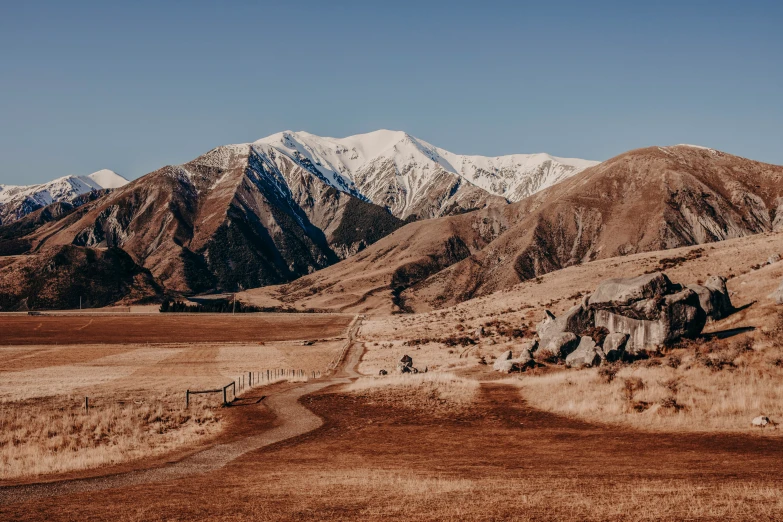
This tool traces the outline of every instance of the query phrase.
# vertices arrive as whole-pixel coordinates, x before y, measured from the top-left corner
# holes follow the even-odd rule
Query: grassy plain
[[[185,390],[217,389],[232,381],[249,385],[248,371],[260,386],[281,380],[273,373],[291,369],[324,372],[345,345],[344,333],[351,316],[294,316],[286,315],[241,317],[140,315],[136,316],[0,316],[0,328],[11,333],[3,342],[23,337],[24,328],[43,323],[38,335],[43,344],[24,343],[0,346],[0,482],[121,464],[129,461],[161,455],[215,438],[225,426],[221,394],[192,395],[189,409],[185,409]],[[182,341],[183,333],[198,328],[212,332],[206,342]],[[63,326],[63,341],[57,341],[56,328]],[[116,342],[120,339],[146,339],[150,342]],[[89,397],[90,409],[85,411],[85,397]],[[266,380],[267,370],[271,370],[272,378]]]

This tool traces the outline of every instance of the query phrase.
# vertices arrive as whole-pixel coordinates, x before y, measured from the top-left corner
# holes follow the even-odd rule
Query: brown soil
[[[145,484],[2,505],[0,518],[18,520],[99,520],[108,517],[124,520],[355,519],[536,519],[601,520],[610,519],[779,519],[783,514],[780,498],[783,482],[778,472],[783,464],[781,442],[759,437],[653,434],[588,424],[533,410],[518,400],[518,390],[502,384],[485,384],[479,404],[473,409],[451,419],[433,419],[425,412],[383,407],[367,396],[321,393],[303,399],[304,404],[326,420],[322,427],[306,435],[246,454],[221,469],[157,484]],[[263,410],[247,407],[248,420]]]
[[[89,315],[47,316],[0,315],[1,345],[89,344],[96,343],[119,344],[175,342],[268,342],[294,339],[309,340],[340,336],[352,319],[352,315],[333,315],[309,314],[304,318],[298,314],[244,314],[240,315],[218,314],[177,314],[173,315],[156,314],[152,315],[111,315],[107,316]]]

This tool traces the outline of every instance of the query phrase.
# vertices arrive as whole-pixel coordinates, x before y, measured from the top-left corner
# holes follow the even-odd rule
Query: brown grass
[[[15,480],[42,474],[53,474],[98,468],[178,451],[218,435],[223,426],[219,421],[220,394],[194,396],[191,409],[185,411],[185,390],[217,389],[232,381],[249,383],[248,372],[253,372],[256,385],[267,385],[286,380],[302,380],[297,376],[281,376],[266,380],[266,370],[305,370],[306,377],[313,371],[325,372],[329,364],[344,347],[345,339],[319,340],[308,346],[299,340],[245,343],[193,343],[171,342],[155,344],[59,344],[0,346],[0,480]],[[233,319],[226,317],[220,329],[227,331],[241,324],[251,325],[260,332],[258,336],[288,334],[292,340],[313,329],[306,324],[291,329],[291,316],[270,315],[265,317]],[[135,321],[146,321],[155,336],[162,335],[160,316],[134,316]],[[175,316],[181,322],[168,333],[167,341],[177,339],[181,330],[193,322],[193,316]],[[342,320],[326,323],[309,313],[304,319],[314,319],[320,334],[328,335]],[[43,318],[87,322],[94,319],[80,316]],[[87,415],[83,410],[84,396],[89,396],[93,407]],[[105,323],[92,333],[114,335]],[[209,325],[211,316],[195,316]],[[0,328],[7,324],[8,316],[1,316]],[[83,332],[97,326],[94,320]]]
[[[676,431],[723,431],[783,435],[783,430],[759,430],[750,426],[751,419],[759,415],[766,415],[779,422],[783,419],[783,366],[774,363],[783,357],[783,350],[764,339],[742,338],[688,344],[686,348],[674,350],[665,357],[656,357],[630,365],[577,371],[564,370],[537,376],[523,376],[517,381],[522,388],[522,395],[532,406],[561,414],[597,422],[619,423],[641,429]]]
[[[762,438],[641,433],[621,428],[588,425],[530,409],[515,399],[516,391],[505,385],[483,385],[474,407],[461,416],[435,417],[426,410],[379,402],[372,391],[320,395],[303,399],[326,423],[316,432],[246,455],[215,472],[194,475],[188,479],[58,497],[55,501],[36,501],[0,506],[0,518],[23,520],[64,520],[105,518],[109,512],[119,520],[447,520],[779,520],[783,515],[783,484],[778,473],[782,460],[775,441]]]
[[[462,378],[451,373],[434,373],[404,374],[361,378],[348,386],[347,390],[362,397],[368,397],[377,403],[392,407],[401,407],[413,410],[425,411],[435,416],[445,416],[463,411],[473,405],[478,395],[479,383],[474,380]]]
[[[155,397],[134,397],[119,401],[115,398],[93,398],[89,412],[85,412],[83,398],[63,398],[5,403],[0,406],[0,480],[18,479],[30,476],[83,470],[161,454],[217,433],[220,419],[214,404],[195,399],[190,408],[185,409],[181,396],[164,395]]]
[[[195,342],[266,342],[296,339],[320,339],[334,337],[342,334],[354,316],[342,314],[154,314],[147,315],[123,314],[112,315],[100,314],[37,316],[0,314],[0,327],[3,332],[2,345],[85,344],[97,343],[116,344],[128,343]]]

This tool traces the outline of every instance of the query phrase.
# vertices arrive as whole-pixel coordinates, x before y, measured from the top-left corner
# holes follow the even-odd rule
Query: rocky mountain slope
[[[553,271],[593,260],[713,242],[783,229],[783,167],[760,163],[703,147],[675,146],[638,149],[610,159],[533,196],[500,209],[484,210],[448,219],[449,230],[488,231],[479,242],[468,236],[469,254],[437,270],[418,271],[420,277],[400,278],[414,267],[438,257],[450,233],[444,233],[443,219],[423,222],[417,230],[410,224],[358,256],[284,287],[262,289],[248,293],[248,299],[269,304],[279,302],[323,308],[370,309],[360,298],[370,291],[377,297],[387,291],[387,296],[373,302],[376,309],[424,310],[438,308],[503,289]],[[384,254],[398,248],[406,249],[409,267],[389,260]],[[342,281],[342,292],[331,290]],[[318,287],[319,295],[307,293]]]
[[[34,266],[29,273],[37,275],[46,263],[32,263],[32,255],[45,261],[67,247],[96,250],[121,249],[142,270],[147,270],[162,291],[187,294],[216,290],[230,290],[284,283],[333,264],[360,251],[405,224],[400,220],[463,214],[467,211],[507,206],[508,202],[568,177],[594,162],[564,160],[544,155],[522,155],[488,158],[455,155],[400,132],[379,131],[342,139],[324,138],[305,133],[282,132],[249,144],[221,146],[186,164],[165,167],[127,185],[107,170],[84,178],[68,177],[42,186],[4,188],[8,219],[0,231],[0,255],[18,256],[12,264]],[[462,238],[436,238],[447,251],[424,272],[433,273],[472,253],[496,236],[472,230]],[[7,303],[22,299],[6,281]],[[111,193],[96,200],[98,187],[114,188]]]
[[[0,250],[18,255],[12,263],[0,269],[0,299],[7,309],[24,297],[16,287],[20,273],[41,274],[40,267],[67,247],[90,251],[121,250],[139,269],[124,271],[130,275],[147,271],[166,292],[191,293],[212,290],[233,290],[284,282],[332,264],[388,234],[403,224],[385,209],[338,190],[288,158],[277,158],[274,162],[253,145],[237,145],[217,148],[189,163],[162,168],[81,207],[47,207],[19,221],[19,226],[0,227]],[[152,287],[144,280],[145,295],[150,296]],[[66,259],[81,259],[75,253]]]
[[[34,211],[56,202],[78,203],[80,196],[93,192],[101,192],[107,189],[113,189],[121,187],[128,183],[126,179],[110,170],[104,169],[86,176],[65,176],[46,183],[26,186],[0,185],[0,225],[6,225],[24,217]]]
[[[380,130],[374,132],[342,138],[326,138],[303,132],[285,131],[257,141],[254,145],[274,162],[285,157],[311,171],[336,188],[390,209],[394,215],[403,219],[440,217],[510,201],[516,201],[553,185],[597,163],[593,161],[558,158],[543,154],[520,154],[496,157],[468,156],[455,154],[399,131]]]

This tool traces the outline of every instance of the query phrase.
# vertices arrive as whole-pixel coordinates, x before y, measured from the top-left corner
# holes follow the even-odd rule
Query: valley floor
[[[517,388],[503,383],[482,384],[475,404],[446,419],[403,403],[394,408],[370,392],[346,393],[337,389],[305,397],[302,403],[324,419],[324,424],[314,432],[243,455],[220,469],[175,480],[2,504],[0,518],[18,520],[102,520],[110,516],[116,520],[299,520],[303,519],[532,520],[673,520],[778,519],[783,517],[783,480],[778,473],[783,463],[780,440],[742,436],[652,434],[580,422],[535,410],[518,400]],[[264,407],[246,409],[248,419],[264,414]]]
[[[242,408],[228,408],[229,426],[216,437],[205,454],[221,456],[180,474],[166,471],[183,469],[183,462],[201,462],[199,454],[173,455],[170,461],[138,464],[145,479],[103,483],[61,482],[59,486],[0,488],[0,520],[299,520],[303,519],[394,520],[772,520],[783,519],[783,430],[750,428],[750,418],[762,413],[781,420],[783,365],[783,313],[767,296],[783,278],[783,262],[764,263],[771,253],[783,252],[783,234],[771,234],[709,246],[605,260],[560,271],[503,292],[445,309],[421,314],[367,317],[349,329],[346,373],[318,382],[280,385],[248,394]],[[566,371],[561,364],[509,377],[492,371],[492,359],[505,350],[519,350],[546,309],[561,313],[606,278],[631,276],[663,268],[675,282],[690,283],[711,274],[727,274],[733,303],[741,310],[707,327],[707,338],[619,368],[612,382],[593,369]],[[164,380],[190,359],[204,360],[209,374],[228,375],[212,362],[217,356],[245,358],[251,351],[264,358],[263,350],[230,345],[201,356],[183,345],[157,369]],[[344,341],[323,340],[314,347],[299,347],[285,356],[302,356],[311,348],[322,351],[312,364],[327,365]],[[641,414],[624,404],[624,379],[642,377],[646,385],[633,399],[651,405]],[[428,373],[360,378],[346,386],[349,377],[376,376],[382,368],[393,374],[402,354],[413,356],[413,364]],[[6,351],[9,363],[35,366],[39,354]],[[675,414],[661,409],[671,397],[686,408]],[[91,357],[89,344],[70,353]],[[283,429],[291,438],[270,437]],[[138,367],[136,376],[155,373]],[[289,402],[299,396],[302,410]]]

